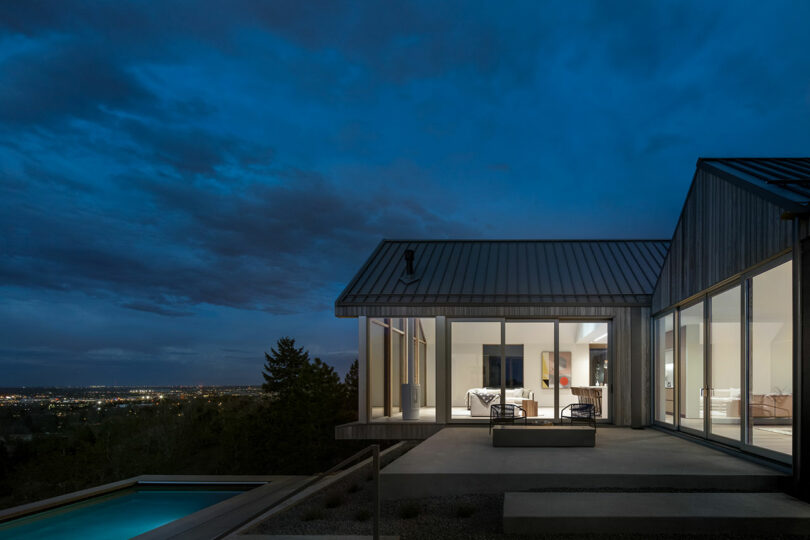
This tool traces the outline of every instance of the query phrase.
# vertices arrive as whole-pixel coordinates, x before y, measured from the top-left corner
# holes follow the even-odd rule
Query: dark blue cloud
[[[355,354],[357,326],[351,321],[336,321],[330,312],[333,300],[381,237],[670,237],[698,155],[806,155],[810,144],[810,65],[807,3],[689,2],[468,2],[178,2],[12,2],[0,5],[0,327],[0,365],[10,384],[35,384],[47,368],[58,374],[52,381],[107,383],[128,378],[151,383],[257,381],[263,354],[280,335],[295,335],[314,353],[344,368]]]

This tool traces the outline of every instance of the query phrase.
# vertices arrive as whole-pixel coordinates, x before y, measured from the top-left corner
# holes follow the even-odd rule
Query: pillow
[[[521,388],[517,388],[515,389],[506,389],[506,397],[522,397],[523,393],[523,389]]]

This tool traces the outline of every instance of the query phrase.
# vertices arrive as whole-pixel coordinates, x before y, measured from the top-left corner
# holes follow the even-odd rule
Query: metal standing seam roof
[[[668,240],[383,240],[337,300],[336,307],[380,305],[526,305],[549,304],[599,305],[648,305],[669,245]],[[404,254],[407,249],[414,250],[414,275],[407,277]]]
[[[805,211],[810,204],[810,158],[804,157],[795,158],[699,158],[697,166],[715,173],[719,173],[727,178],[730,176],[744,182],[743,186],[753,190],[765,196],[784,207],[801,211]]]

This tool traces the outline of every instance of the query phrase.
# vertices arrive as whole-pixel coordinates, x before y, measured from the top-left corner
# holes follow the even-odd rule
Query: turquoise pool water
[[[77,539],[94,540],[125,540],[153,529],[244,492],[242,491],[208,490],[165,490],[130,488],[113,494],[97,497],[0,524],[0,540],[54,539],[67,540]]]

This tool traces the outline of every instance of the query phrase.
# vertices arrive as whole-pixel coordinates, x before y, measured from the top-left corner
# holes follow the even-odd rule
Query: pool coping
[[[103,495],[138,485],[243,485],[253,485],[258,486],[292,477],[286,476],[223,475],[140,475],[125,479],[61,495],[38,501],[0,510],[0,524],[4,524],[8,521]]]

